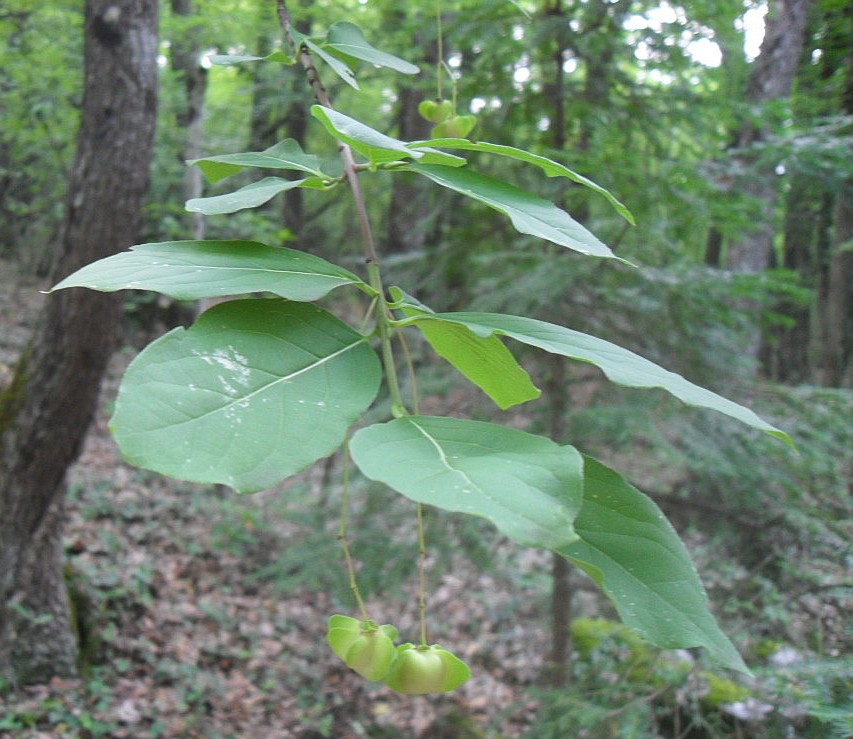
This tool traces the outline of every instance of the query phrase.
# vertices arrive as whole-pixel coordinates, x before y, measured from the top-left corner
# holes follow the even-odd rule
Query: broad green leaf
[[[581,540],[556,550],[586,572],[611,599],[624,623],[650,642],[665,648],[706,647],[714,659],[729,668],[748,673],[748,669],[734,646],[720,629],[710,611],[707,597],[689,554],[673,528],[653,501],[628,483],[616,472],[589,457],[584,457],[583,505],[575,521],[575,529]]]
[[[292,58],[282,51],[277,51],[263,57],[251,55],[211,55],[209,58],[213,64],[227,66],[246,62],[265,61],[277,62],[289,65],[295,63]]]
[[[572,524],[582,501],[582,458],[572,447],[561,447],[549,439],[489,423],[453,418],[410,416],[361,429],[354,434],[350,444],[352,458],[366,477],[384,483],[410,499],[447,510],[485,517],[491,521],[507,536],[521,544],[555,549],[566,546],[577,540]]]
[[[186,209],[191,212],[201,213],[205,215],[226,214],[245,209],[257,207],[264,204],[281,192],[300,187],[319,189],[324,189],[326,185],[322,178],[314,177],[296,180],[291,180],[275,177],[268,177],[241,188],[236,191],[216,196],[190,199],[186,204]]]
[[[441,320],[433,321],[429,320],[430,311],[417,310],[410,305],[403,305],[402,310],[407,317],[417,315],[422,318],[415,324],[426,340],[439,356],[445,359],[468,379],[486,393],[503,410],[537,398],[542,394],[533,384],[528,374],[518,363],[512,354],[496,336],[480,337],[464,325]],[[401,293],[400,289],[392,288],[392,295]]]
[[[108,292],[124,289],[154,290],[184,301],[261,291],[270,292],[287,299],[298,301],[312,301],[321,298],[331,290],[344,285],[356,285],[369,293],[370,288],[355,275],[312,254],[281,247],[274,247],[256,242],[207,240],[153,243],[134,246],[128,251],[116,254],[85,266],[56,285],[53,290],[77,286]]]
[[[248,167],[302,171],[321,178],[330,179],[331,177],[322,171],[320,159],[314,155],[306,154],[295,139],[286,139],[261,152],[245,152],[200,158],[188,161],[188,165],[198,165],[209,182],[215,183]]]
[[[333,137],[346,143],[369,160],[374,165],[409,159],[414,159],[450,167],[465,165],[465,160],[457,156],[430,149],[418,150],[409,149],[404,142],[377,131],[356,120],[334,110],[314,104],[311,109],[312,115],[319,120]]]
[[[390,54],[380,51],[367,42],[358,26],[350,22],[342,21],[334,24],[330,27],[327,36],[326,49],[344,56],[344,61],[348,62],[349,58],[355,58],[375,65],[393,69],[404,74],[416,74],[420,71],[418,67],[404,60]]]
[[[374,400],[382,376],[378,358],[364,338],[326,311],[311,304],[272,299],[246,299],[219,304],[203,314],[190,329],[177,328],[149,345],[130,365],[122,380],[111,427],[124,456],[133,464],[178,478],[205,483],[224,483],[243,493],[265,489],[333,452],[343,441],[349,427]]]
[[[346,63],[332,54],[327,52],[324,48],[309,38],[303,37],[302,43],[314,53],[325,61],[340,78],[355,89],[360,89],[352,70]]]
[[[587,255],[620,259],[596,237],[567,213],[552,203],[520,189],[510,184],[464,168],[453,168],[415,163],[401,166],[399,170],[416,172],[443,186],[479,201],[508,216],[517,231],[539,237]]]
[[[528,374],[518,363],[512,354],[496,336],[480,337],[463,325],[431,320],[427,316],[416,324],[427,341],[439,356],[445,359],[469,380],[482,390],[503,410],[539,397],[542,393],[532,382]]]
[[[290,29],[290,35],[297,49],[301,49],[303,46],[315,54],[326,62],[338,76],[355,89],[360,89],[353,73],[347,63],[328,53],[317,43],[311,38],[299,32],[291,26]]]
[[[589,188],[606,198],[611,204],[632,226],[635,222],[629,210],[607,190],[591,180],[561,164],[553,160],[515,147],[479,141],[473,141],[462,138],[443,138],[416,142],[409,144],[412,148],[430,147],[468,150],[486,152],[536,165],[549,177],[564,177]]]
[[[766,422],[749,409],[695,384],[626,349],[601,339],[557,325],[526,317],[487,313],[460,312],[431,314],[429,320],[445,320],[463,324],[479,335],[485,337],[495,333],[547,351],[598,366],[611,381],[626,386],[642,388],[662,388],[687,404],[707,408],[722,413],[792,444],[788,435]],[[422,319],[416,316],[412,320],[417,321]]]
[[[334,110],[319,105],[315,105],[311,107],[311,114],[321,122],[332,136],[348,144],[355,150],[364,155],[373,163],[396,161],[405,158],[417,158],[419,154],[407,148],[403,142],[388,136],[365,125],[360,122]]]

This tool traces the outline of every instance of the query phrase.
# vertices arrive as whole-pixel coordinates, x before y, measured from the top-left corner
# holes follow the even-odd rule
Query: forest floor
[[[171,481],[124,464],[108,431],[107,421],[121,373],[135,352],[126,348],[115,355],[104,385],[99,411],[79,460],[69,474],[68,517],[65,533],[70,587],[82,622],[84,661],[81,677],[0,692],[0,739],[71,737],[249,737],[256,739],[279,737],[517,737],[529,731],[542,707],[536,689],[548,664],[550,554],[513,547],[480,525],[438,515],[430,521],[434,554],[430,554],[430,641],[443,643],[470,663],[474,677],[452,695],[410,698],[364,681],[341,664],[324,643],[327,618],[334,613],[357,615],[350,601],[337,537],[339,492],[327,479],[338,472],[337,461],[318,465],[278,488],[246,497],[227,490]],[[411,508],[383,492],[358,483],[353,487],[352,542],[372,619],[397,624],[404,638],[415,640],[418,628],[415,560],[399,554],[412,537]],[[8,380],[42,300],[41,283],[20,277],[11,264],[0,261],[0,388]],[[577,578],[576,615],[611,615]],[[617,736],[609,733],[555,732],[553,736]],[[843,640],[844,627],[837,622],[828,639]],[[701,539],[696,542],[709,561],[715,554]],[[645,701],[660,696],[660,690],[649,688]]]

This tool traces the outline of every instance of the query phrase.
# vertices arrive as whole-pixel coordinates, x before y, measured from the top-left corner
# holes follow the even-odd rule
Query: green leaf
[[[325,61],[339,77],[354,88],[359,89],[358,84],[352,71],[345,62],[328,53],[318,44],[311,38],[301,33],[290,25],[289,31],[290,35],[297,50],[301,50],[303,46]]]
[[[418,316],[422,319],[415,324],[435,352],[447,361],[488,395],[503,410],[537,398],[542,394],[533,384],[528,374],[518,363],[512,354],[496,336],[480,337],[464,325],[441,320],[429,321],[430,312],[416,309],[409,304],[401,307],[406,316]],[[391,287],[391,295],[400,297],[404,294],[400,289]]]
[[[365,338],[324,310],[308,303],[293,303],[277,299],[247,299],[220,304],[205,312],[190,329],[177,328],[146,347],[130,365],[121,384],[111,427],[124,456],[133,464],[181,479],[205,483],[224,483],[241,492],[252,492],[267,488],[333,452],[343,441],[348,428],[373,401],[381,379],[379,360]]]
[[[635,222],[629,210],[607,190],[584,176],[553,160],[515,147],[479,141],[473,141],[463,138],[440,138],[410,143],[411,148],[429,147],[459,149],[486,152],[536,165],[549,177],[564,177],[589,188],[606,198],[611,204],[632,226]]]
[[[56,285],[53,290],[77,286],[108,292],[124,289],[154,290],[180,300],[192,300],[260,291],[266,291],[294,301],[314,301],[342,285],[356,285],[369,292],[370,288],[355,275],[312,254],[281,247],[274,247],[256,242],[207,240],[153,243],[134,246],[130,251],[119,253],[85,266]]]
[[[251,55],[211,55],[209,58],[212,63],[218,65],[228,66],[247,62],[268,61],[281,63],[289,65],[294,63],[293,59],[282,51],[277,51],[263,57]]]
[[[302,37],[304,45],[327,63],[340,78],[355,89],[360,89],[352,70],[346,63],[332,54],[327,52],[323,47],[306,37]]]
[[[262,205],[281,192],[300,187],[319,189],[325,189],[326,185],[322,178],[314,177],[296,180],[291,180],[275,177],[268,177],[241,188],[236,191],[217,196],[189,199],[186,204],[186,209],[191,212],[201,213],[205,215],[226,214]]]
[[[465,164],[465,159],[435,150],[415,150],[408,148],[404,142],[377,131],[354,119],[334,110],[314,104],[311,109],[312,115],[319,120],[333,137],[346,143],[369,160],[374,165],[399,161],[405,159],[419,159],[425,162],[445,165],[449,167],[461,166]]]
[[[517,231],[539,237],[587,255],[620,259],[590,232],[567,213],[552,203],[520,189],[510,184],[464,168],[453,168],[415,163],[401,166],[399,170],[416,172],[443,186],[479,201],[508,216]]]
[[[295,139],[286,139],[261,152],[245,152],[200,158],[188,161],[188,165],[198,165],[209,182],[215,183],[242,170],[246,167],[303,171],[321,178],[332,179],[322,171],[320,159],[314,155],[306,154]]]
[[[601,339],[557,325],[526,317],[487,313],[460,312],[431,314],[429,320],[444,320],[463,324],[479,335],[485,337],[496,333],[555,354],[590,363],[599,367],[611,381],[624,386],[643,388],[662,388],[688,405],[703,407],[722,413],[792,444],[789,436],[760,418],[752,411],[711,391],[696,385],[681,377],[626,349]],[[423,320],[418,315],[412,321]]]
[[[523,545],[551,548],[563,547],[577,540],[572,524],[582,501],[582,458],[572,447],[561,447],[549,439],[489,423],[453,418],[410,416],[364,428],[355,433],[350,443],[352,458],[366,477],[384,483],[412,500],[448,510],[485,517],[507,536]]]
[[[311,107],[311,114],[321,122],[332,136],[348,144],[355,150],[364,155],[373,163],[396,161],[402,158],[417,158],[419,153],[408,149],[403,142],[388,136],[365,125],[360,122],[334,110],[320,105],[315,105]]]
[[[528,374],[518,363],[512,354],[496,336],[480,337],[464,326],[443,321],[432,321],[425,317],[415,325],[438,355],[445,359],[469,380],[482,390],[503,410],[540,397],[541,392],[532,382]]]
[[[333,24],[329,29],[325,48],[344,57],[344,61],[348,63],[351,57],[372,64],[393,69],[404,74],[417,74],[420,70],[417,66],[390,54],[380,51],[367,42],[360,28],[352,23],[344,21]]]
[[[581,540],[556,550],[586,572],[604,591],[612,601],[624,623],[644,638],[660,647],[669,648],[705,647],[712,657],[726,667],[748,673],[748,669],[734,646],[720,629],[710,611],[707,597],[689,554],[673,528],[653,501],[628,483],[616,472],[589,457],[584,457],[584,479],[583,504],[574,526]]]

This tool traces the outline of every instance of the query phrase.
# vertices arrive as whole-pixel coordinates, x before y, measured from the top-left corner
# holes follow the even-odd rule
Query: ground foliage
[[[318,465],[286,485],[251,497],[168,480],[123,464],[105,425],[119,376],[135,350],[117,354],[104,388],[103,407],[70,480],[66,537],[67,571],[82,637],[82,677],[26,688],[3,687],[0,697],[0,737],[165,737],[554,736],[679,736],[690,728],[704,736],[777,736],[790,728],[800,737],[846,736],[852,672],[843,613],[850,605],[850,583],[844,580],[844,562],[849,560],[849,426],[850,399],[841,392],[769,389],[759,403],[777,421],[801,415],[808,402],[818,423],[801,422],[801,461],[786,471],[784,459],[757,465],[756,476],[780,465],[764,486],[734,472],[744,469],[731,447],[754,451],[762,442],[732,434],[731,426],[701,425],[702,455],[695,452],[701,434],[680,416],[663,415],[653,433],[643,424],[612,434],[631,399],[613,391],[594,417],[576,410],[575,423],[583,424],[590,449],[608,455],[657,498],[678,526],[700,568],[722,623],[746,656],[756,678],[735,680],[685,652],[659,652],[622,627],[591,586],[575,582],[571,688],[554,691],[542,687],[547,668],[549,560],[545,553],[521,549],[491,533],[487,525],[432,511],[430,517],[432,611],[441,615],[440,641],[466,645],[463,656],[475,669],[475,678],[450,696],[412,698],[364,684],[336,660],[323,641],[326,616],[349,601],[333,520],[326,512],[338,506],[338,460]],[[409,631],[416,629],[416,575],[413,564],[396,555],[412,517],[407,503],[361,482],[352,519],[360,534],[353,544],[370,607]],[[11,265],[2,265],[0,367],[5,381],[41,298],[34,280],[19,280]],[[428,411],[476,411],[481,405],[473,394],[436,381],[424,403]],[[603,386],[585,372],[572,379],[594,396]],[[697,506],[696,488],[707,491],[707,507]]]

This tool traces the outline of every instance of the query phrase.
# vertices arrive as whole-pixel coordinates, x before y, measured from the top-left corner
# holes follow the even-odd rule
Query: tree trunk
[[[853,248],[853,181],[848,181],[837,196],[834,217],[833,255],[830,262],[826,298],[826,342],[822,358],[824,363],[819,380],[822,385],[833,387],[853,387],[853,367],[850,360],[853,355]]]
[[[192,28],[180,38],[173,39],[170,48],[172,68],[181,76],[185,92],[185,109],[178,122],[185,128],[186,136],[182,155],[184,160],[193,160],[201,157],[204,103],[207,86],[207,69],[201,65],[201,50],[193,30]],[[186,200],[201,197],[203,190],[203,176],[199,167],[187,167],[184,186]],[[189,213],[193,239],[203,239],[205,225],[203,213]],[[190,17],[193,11],[191,0],[171,0],[171,8],[173,13],[185,18]]]
[[[828,262],[828,272],[819,286],[818,306],[821,311],[817,321],[824,329],[821,333],[822,342],[818,347],[818,383],[829,386],[853,387],[853,300],[853,179],[849,178],[842,183],[836,196],[833,224],[832,252]],[[850,32],[853,27],[853,9],[847,7],[848,22],[847,51],[843,64],[846,68],[846,77],[841,106],[844,114],[853,116],[853,38]]]
[[[95,410],[101,379],[112,349],[121,308],[115,297],[73,288],[50,296],[9,386],[0,397],[0,674],[14,682],[32,682],[75,672],[75,638],[71,631],[62,567],[62,528],[66,470],[76,457]],[[87,0],[85,12],[84,97],[81,124],[52,275],[56,281],[85,264],[130,246],[137,235],[153,145],[157,98],[157,0]]]
[[[429,233],[429,224],[432,206],[430,190],[422,182],[410,177],[396,177],[391,180],[391,195],[385,220],[387,227],[383,243],[383,254],[419,251],[425,247]],[[421,100],[436,96],[435,87],[430,95],[405,75],[400,75],[395,119],[396,137],[405,141],[429,138],[432,125],[422,118],[418,110]],[[411,62],[419,64],[425,75],[435,68],[438,58],[438,45],[436,40],[424,38],[426,29],[413,33],[412,49],[422,50],[421,58],[409,58]],[[388,28],[398,27],[404,23],[406,12],[403,6],[389,8],[383,19]]]
[[[429,189],[423,187],[422,183],[412,178],[402,178],[396,177],[391,180],[391,196],[386,217],[387,228],[384,244],[383,253],[388,254],[417,251],[423,248],[427,239],[428,229],[425,222],[429,219],[430,203]],[[422,118],[418,111],[418,105],[424,97],[422,90],[403,83],[398,89],[398,106],[396,118],[396,135],[404,141],[429,138],[431,125]],[[421,60],[424,67],[430,64],[436,64],[434,60]]]
[[[754,63],[747,86],[745,97],[748,104],[759,105],[789,96],[804,43],[808,12],[813,0],[778,0],[771,3],[760,53]],[[774,233],[773,214],[777,191],[776,174],[772,168],[762,168],[757,171],[750,160],[749,147],[761,140],[763,133],[761,126],[749,121],[742,127],[736,146],[744,152],[741,156],[744,171],[749,173],[735,185],[742,192],[755,198],[760,211],[755,228],[729,247],[725,266],[733,271],[757,274],[770,267]]]
[[[795,172],[790,182],[786,206],[784,268],[797,271],[803,284],[815,289],[815,301],[810,307],[783,302],[773,309],[790,319],[791,325],[777,329],[764,351],[769,377],[785,382],[811,382],[831,386],[849,385],[851,381],[852,328],[853,252],[843,247],[853,236],[852,182],[841,177],[816,176],[807,170]],[[853,11],[853,5],[842,12],[824,9],[813,18],[809,36],[812,42],[802,55],[800,71],[809,98],[820,101],[817,108],[810,104],[800,124],[806,126],[822,115],[853,114]],[[814,79],[814,49],[821,49],[820,78]],[[837,79],[846,79],[839,102],[835,89]],[[841,13],[846,13],[845,22],[839,22]]]
[[[308,132],[310,117],[308,113],[313,97],[304,75],[292,69],[288,71],[269,69],[270,65],[258,64],[252,70],[252,109],[250,121],[249,151],[260,151],[270,147],[284,138],[291,138],[304,148]],[[322,240],[312,233],[305,207],[304,189],[295,188],[285,192],[281,199],[281,218],[294,239],[288,246],[309,251],[322,251]],[[301,33],[310,35],[312,19],[310,3],[303,0],[292,7],[299,14],[293,17],[294,28]],[[257,45],[259,52],[272,46],[270,39],[264,31],[258,38]],[[303,173],[289,170],[276,175],[294,180],[302,177]]]
[[[797,272],[803,284],[810,286],[815,284],[818,273],[815,256],[819,230],[821,205],[824,197],[822,189],[814,180],[800,173],[795,173],[791,178],[788,192],[785,198],[784,241],[782,267]],[[775,328],[762,347],[762,362],[766,375],[774,381],[792,384],[811,382],[812,376],[810,343],[812,331],[812,307],[806,304],[794,301],[781,301],[773,311],[786,316],[791,323]]]

